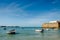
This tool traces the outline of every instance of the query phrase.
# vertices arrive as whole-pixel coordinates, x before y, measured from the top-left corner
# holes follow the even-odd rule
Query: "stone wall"
[[[42,26],[44,28],[60,28],[60,23],[58,22],[54,23],[43,23]]]

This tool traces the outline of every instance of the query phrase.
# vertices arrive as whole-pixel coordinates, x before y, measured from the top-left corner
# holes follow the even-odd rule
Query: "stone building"
[[[47,23],[43,23],[42,26],[44,28],[60,28],[60,21],[51,21]]]

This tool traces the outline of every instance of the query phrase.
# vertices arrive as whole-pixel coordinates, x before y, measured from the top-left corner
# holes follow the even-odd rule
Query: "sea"
[[[38,32],[34,30],[41,30],[43,28],[39,27],[6,27],[6,29],[3,28],[5,27],[0,27],[0,40],[60,40],[60,29],[56,30],[52,29],[46,30],[44,30],[43,34],[42,32]],[[7,34],[7,31],[11,30],[14,29],[16,30],[16,34]]]

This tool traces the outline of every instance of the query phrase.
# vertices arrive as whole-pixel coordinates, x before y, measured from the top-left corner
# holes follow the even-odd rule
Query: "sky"
[[[0,25],[11,26],[25,26],[23,27],[28,26],[28,27],[31,26],[36,26],[34,27],[40,26],[44,23],[50,21],[60,20],[60,0],[0,0]]]

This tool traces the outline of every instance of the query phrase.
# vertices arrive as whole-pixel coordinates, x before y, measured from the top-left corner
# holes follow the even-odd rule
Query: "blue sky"
[[[41,26],[42,24],[42,23],[55,20],[60,20],[60,0],[0,0],[0,25],[8,25],[6,26],[12,25],[25,26]]]

